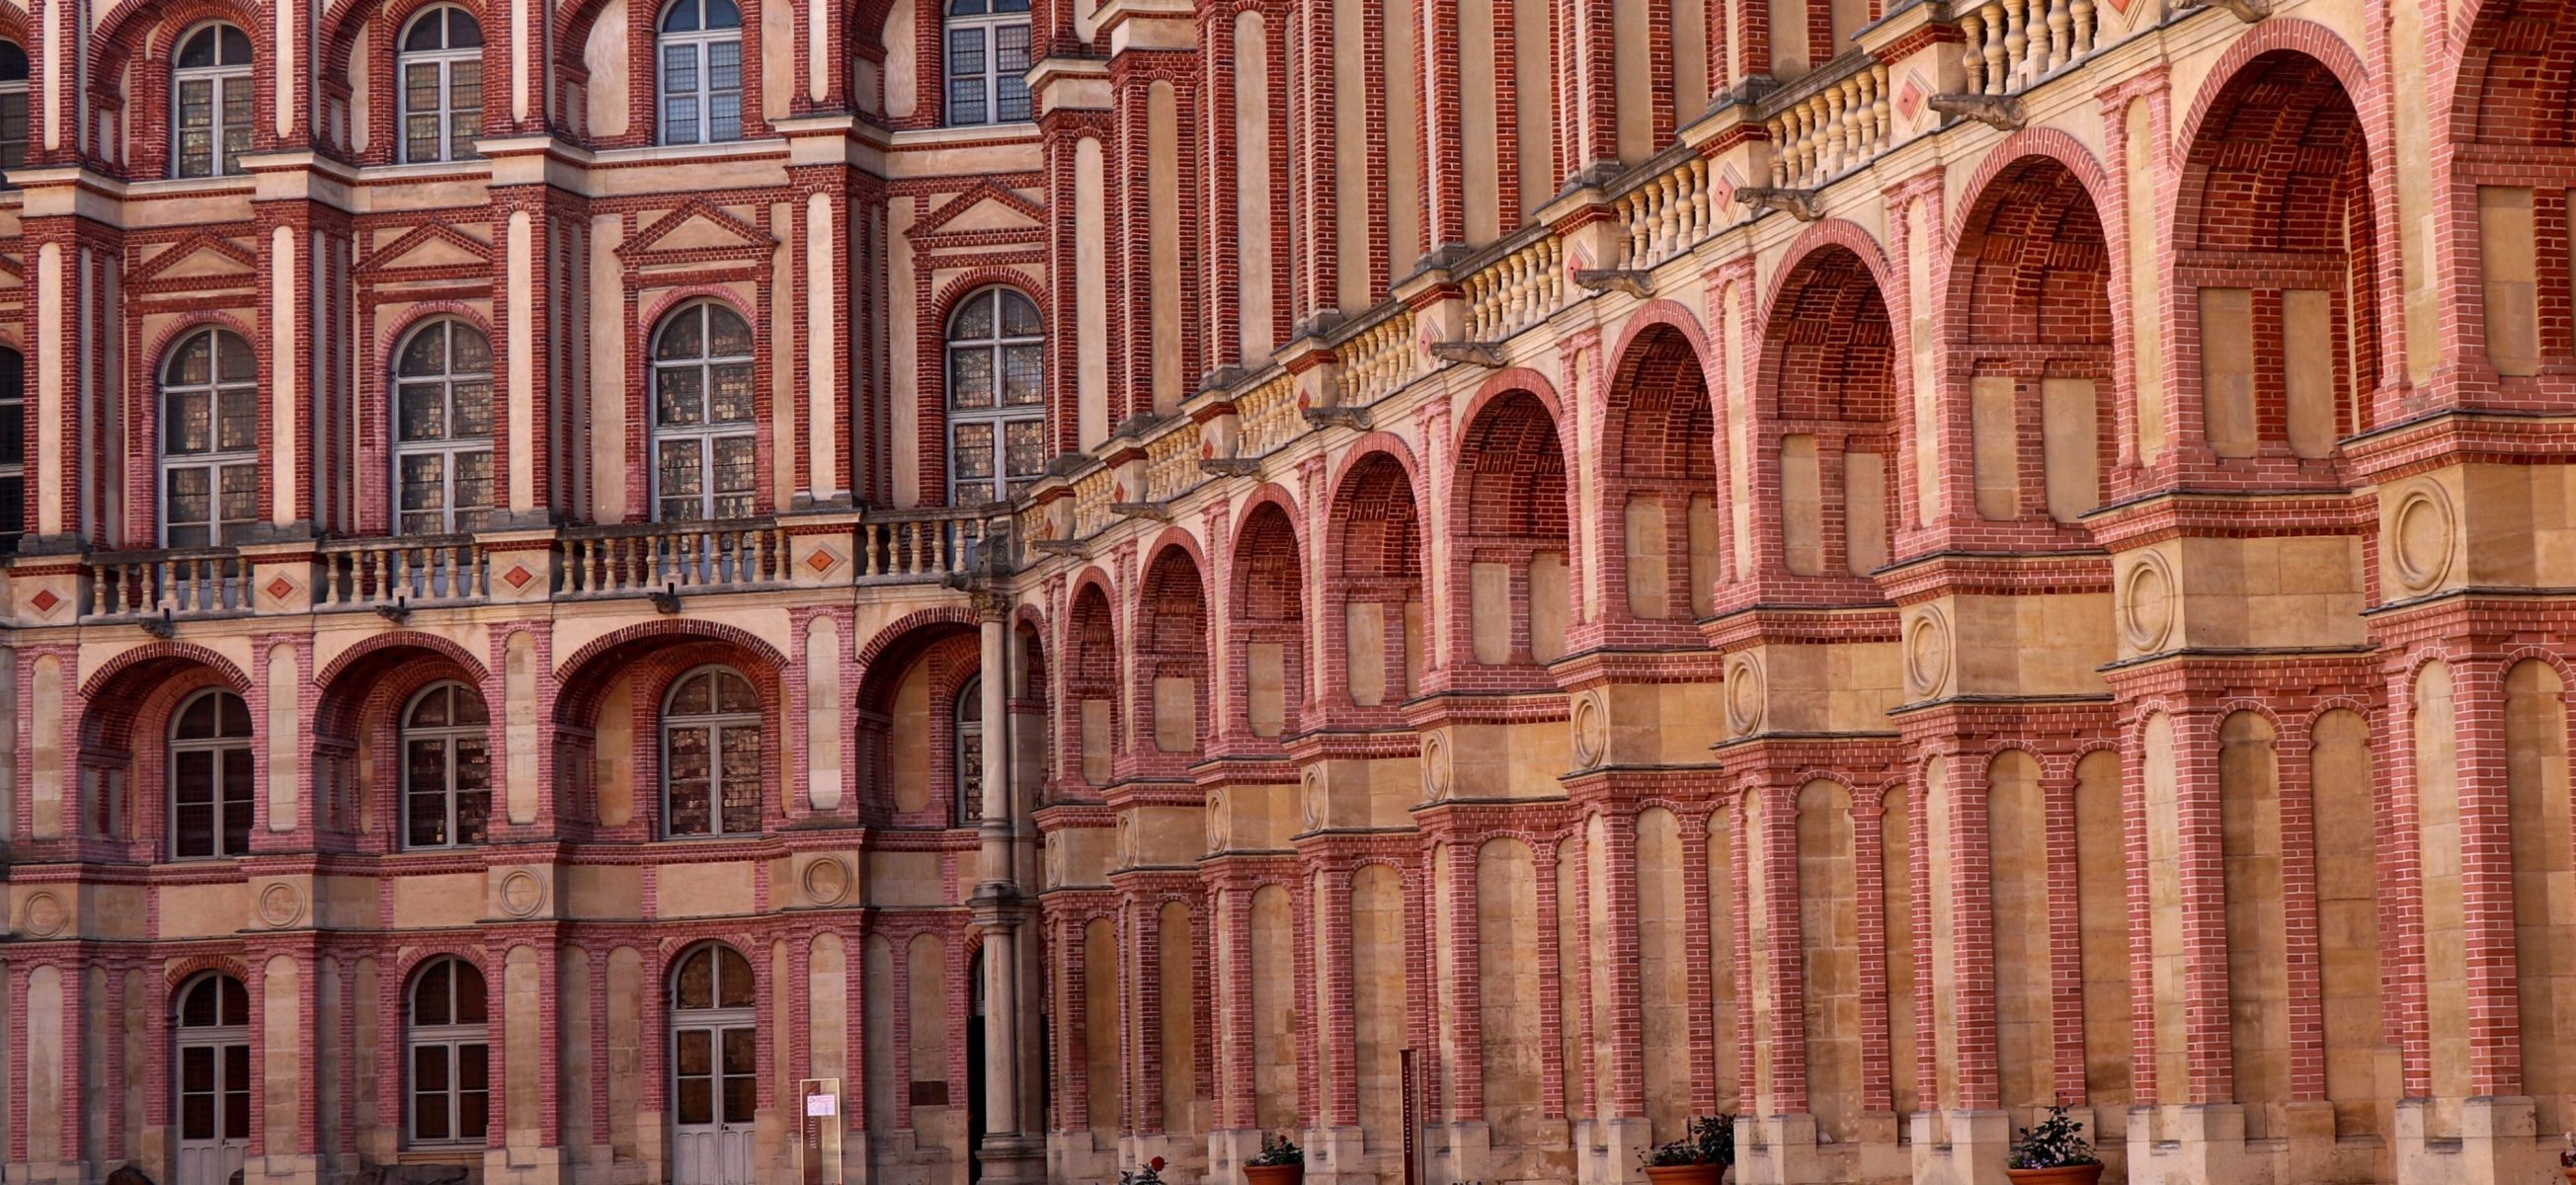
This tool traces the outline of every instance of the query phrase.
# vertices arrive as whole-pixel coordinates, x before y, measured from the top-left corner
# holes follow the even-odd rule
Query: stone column
[[[1021,960],[1015,934],[1028,913],[1016,877],[1013,718],[1009,710],[1011,685],[1019,672],[1006,597],[983,591],[976,598],[981,621],[981,718],[988,722],[983,751],[982,802],[980,828],[982,878],[971,904],[975,922],[984,934],[983,970],[985,998],[984,1083],[987,1130],[976,1153],[986,1181],[1040,1181],[1046,1174],[1043,1122],[1025,1111],[1020,1078]]]

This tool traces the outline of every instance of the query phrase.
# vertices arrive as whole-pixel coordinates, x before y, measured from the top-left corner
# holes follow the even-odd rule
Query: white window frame
[[[655,48],[656,140],[663,145],[699,145],[731,142],[741,140],[748,80],[741,59],[742,28],[738,6],[731,26],[710,29],[705,26],[706,0],[674,0],[657,14]],[[728,88],[711,88],[712,48],[723,43],[735,46],[735,86]],[[675,48],[690,52],[697,84],[685,92],[675,92],[670,83],[670,54]],[[671,100],[679,94],[689,94],[695,110],[694,133],[685,139],[672,135]],[[715,135],[713,112],[715,97],[728,94],[735,98],[735,114],[729,135]],[[672,33],[664,29],[672,13],[683,6],[697,6],[700,28]]]
[[[767,744],[764,715],[758,708],[744,712],[675,713],[671,708],[682,689],[695,680],[710,675],[742,681],[757,698],[758,688],[736,668],[722,664],[707,664],[692,668],[673,681],[664,695],[659,720],[661,810],[663,835],[673,838],[704,838],[761,834],[759,807],[765,798],[766,786],[755,797],[755,818],[749,830],[731,830],[725,826],[724,797],[725,773],[722,739],[728,730],[747,728],[763,740],[754,757],[756,766],[764,761]],[[675,732],[698,729],[707,732],[707,831],[679,831],[673,827],[671,745]]]
[[[249,151],[248,139],[257,122],[254,87],[255,47],[252,61],[236,63],[223,61],[223,29],[231,28],[249,42],[248,33],[224,21],[208,21],[186,31],[172,44],[183,50],[199,34],[214,30],[217,63],[209,66],[180,67],[174,64],[170,74],[169,118],[171,175],[178,178],[199,179],[240,175],[238,162],[229,159],[224,140],[226,100],[237,92],[251,94],[252,109],[242,128],[246,132],[244,152]],[[207,81],[212,115],[209,159],[206,172],[188,172],[182,140],[181,108],[187,82]]]
[[[748,517],[757,503],[758,476],[755,471],[750,489],[719,492],[716,487],[718,442],[736,437],[747,442],[756,459],[759,422],[756,408],[749,419],[719,422],[712,418],[716,372],[720,366],[755,366],[756,340],[745,353],[720,355],[714,353],[713,320],[718,313],[740,319],[740,314],[730,306],[714,301],[697,301],[672,312],[656,326],[648,351],[652,375],[648,401],[651,440],[647,458],[653,520],[659,522],[693,521],[706,522]],[[664,442],[696,440],[700,482],[695,520],[673,519],[665,514],[661,457]],[[701,417],[696,424],[666,425],[661,419],[662,389],[669,373],[692,370],[698,374]],[[695,358],[663,360],[658,357],[660,340],[684,317],[700,317],[701,349]],[[717,502],[723,496],[741,496],[747,509],[745,515],[718,515]]]
[[[24,532],[25,482],[26,475],[23,460],[27,438],[25,416],[25,367],[23,354],[14,348],[0,345],[0,354],[16,359],[14,367],[17,381],[13,384],[0,384],[0,422],[14,427],[20,432],[20,461],[0,461],[0,481],[18,482],[20,515],[15,518],[0,516],[0,557],[14,552]]]
[[[216,736],[181,739],[176,732],[190,710],[200,702],[221,697],[240,698],[226,688],[209,687],[185,697],[171,716],[166,730],[167,846],[173,861],[228,860],[247,855],[247,842],[243,850],[230,850],[226,844],[224,774],[227,752],[239,752],[249,759],[255,737],[249,733],[237,736],[223,734],[221,704],[215,706]],[[211,851],[192,853],[180,851],[182,838],[178,817],[179,763],[183,757],[194,754],[208,755],[212,779],[210,801],[211,817],[208,838]],[[257,788],[254,784],[251,795],[240,807],[247,816],[242,827],[246,837],[256,828]],[[243,711],[246,718],[249,710],[244,700]]]
[[[226,1050],[251,1045],[246,985],[219,971],[207,971],[188,979],[174,998],[169,1016],[171,1037],[170,1098],[173,1109],[169,1124],[169,1139],[175,1153],[232,1146],[234,1152],[247,1147],[248,1130],[234,1136],[225,1130],[227,1096],[235,1092],[226,1063]],[[210,1049],[213,1073],[212,1107],[214,1136],[191,1138],[185,1134],[187,1088],[184,1068],[188,1049]],[[196,992],[210,989],[216,993],[216,1022],[212,1025],[191,1026],[184,1022],[187,1003]],[[235,1019],[225,1015],[223,998],[226,981],[243,994],[244,1015]],[[256,1083],[238,1084],[253,1109],[259,1105]]]
[[[427,961],[414,971],[403,1000],[402,1119],[401,1137],[405,1149],[482,1148],[489,1136],[488,1104],[494,1088],[489,1032],[490,984],[478,966],[459,956],[444,955]],[[456,975],[469,972],[484,984],[487,1020],[483,1024],[453,1022],[426,1026],[418,1022],[419,993],[433,967],[448,965],[449,1003],[451,1019],[457,1006]],[[418,1053],[433,1048],[446,1051],[449,1084],[443,1093],[448,1109],[448,1137],[425,1139],[418,1136]],[[471,1046],[484,1050],[485,1135],[461,1135],[463,1118],[468,1112],[462,1101],[467,1092],[461,1084],[462,1049]]]
[[[31,103],[27,53],[23,45],[15,41],[4,41],[18,55],[14,64],[16,77],[0,77],[0,111],[14,105],[16,111],[17,135],[0,140],[0,171],[23,167],[24,154],[32,142]],[[14,145],[19,161],[13,165],[8,159],[7,145]],[[0,186],[8,186],[7,182],[0,180]]]
[[[1005,303],[1016,298],[1036,308],[1036,302],[1012,287],[997,285],[979,289],[960,302],[949,318],[943,356],[947,425],[943,439],[948,459],[949,502],[953,506],[976,506],[1009,499],[1012,478],[1007,463],[1009,424],[1034,421],[1043,437],[1048,410],[1046,403],[1015,405],[1004,403],[1005,359],[1011,347],[1035,347],[1039,349],[1041,393],[1045,382],[1043,314],[1037,334],[1012,335],[1006,331],[1003,310]],[[990,406],[963,410],[957,407],[957,359],[961,354],[985,353],[992,382]],[[961,426],[990,425],[992,433],[992,474],[989,478],[963,479],[957,460],[965,451],[958,443]],[[970,338],[960,336],[959,325],[977,302],[989,302],[993,313],[989,335]]]
[[[400,159],[406,163],[450,162],[477,158],[470,136],[459,144],[454,125],[455,109],[453,95],[456,66],[469,63],[478,67],[477,89],[480,93],[484,84],[479,72],[483,51],[479,22],[471,12],[457,5],[443,4],[426,9],[406,23],[396,45],[406,47],[414,30],[427,20],[440,20],[442,49],[432,50],[397,49],[395,85],[397,112],[395,143]],[[438,102],[435,112],[414,111],[410,105],[409,72],[413,65],[428,65],[438,72]],[[413,156],[409,126],[413,116],[434,113],[439,130],[437,151],[428,157]],[[468,47],[449,46],[445,24],[453,13],[461,15],[476,28],[476,44]],[[479,118],[483,105],[479,100],[475,110]]]
[[[493,794],[487,705],[485,723],[450,723],[445,725],[417,726],[412,723],[413,714],[434,695],[454,692],[451,704],[470,696],[477,705],[484,704],[480,691],[459,680],[442,680],[412,696],[403,706],[398,733],[397,758],[400,769],[401,803],[399,835],[406,850],[435,850],[476,846],[489,837],[490,799]],[[435,791],[443,799],[442,841],[417,843],[412,834],[413,766],[409,756],[414,743],[437,743],[443,756],[443,785]],[[459,819],[459,743],[476,740],[485,741],[485,783],[480,792],[486,796],[485,836],[469,839],[462,836]]]
[[[1012,0],[1001,0],[987,6],[995,11],[960,14],[947,12],[955,4],[944,5],[941,44],[942,86],[942,109],[948,126],[980,126],[1031,121],[1035,110],[1023,78],[1014,97],[1022,109],[1017,114],[1006,116],[1002,110],[1005,80],[1017,77],[1002,70],[999,64],[1001,31],[1015,27],[1021,31],[1024,58],[1034,51],[1031,13],[1024,1],[1015,11],[999,11]],[[983,104],[979,118],[960,118],[956,83],[972,79],[979,85]],[[969,73],[956,70],[957,34],[974,33],[982,69]]]
[[[261,462],[255,423],[250,447],[227,450],[221,447],[222,397],[227,391],[250,391],[254,418],[257,414],[258,388],[256,357],[247,340],[221,327],[203,327],[181,338],[161,361],[156,392],[159,421],[156,441],[158,502],[156,516],[158,545],[168,548],[172,523],[170,494],[172,474],[188,470],[205,470],[208,482],[207,547],[231,546],[230,531],[259,521],[261,510],[254,495],[251,518],[229,520],[224,517],[222,481],[226,470],[245,466],[255,474]],[[201,393],[208,400],[208,451],[172,454],[168,448],[173,400],[178,397]],[[200,338],[209,339],[209,372],[205,383],[173,383],[170,372],[182,353]],[[253,373],[250,379],[227,380],[223,376],[223,359],[228,349],[239,349],[253,358]]]
[[[476,529],[477,524],[458,525],[459,510],[479,511],[487,520],[496,508],[492,495],[479,507],[460,508],[456,494],[458,459],[474,453],[484,453],[494,495],[503,480],[492,434],[456,436],[459,383],[482,382],[489,400],[494,376],[490,369],[459,371],[456,364],[456,333],[470,333],[485,340],[485,358],[491,357],[488,337],[476,326],[457,317],[430,319],[406,334],[394,354],[393,369],[388,379],[388,433],[392,452],[389,476],[389,534],[409,536],[402,501],[404,461],[421,456],[443,457],[438,530],[428,534],[453,534]],[[434,439],[404,440],[401,421],[403,387],[434,384],[441,388],[446,435]],[[401,368],[410,347],[421,335],[444,329],[445,335],[439,371],[430,374],[408,375]],[[493,418],[488,407],[483,414],[487,425]]]

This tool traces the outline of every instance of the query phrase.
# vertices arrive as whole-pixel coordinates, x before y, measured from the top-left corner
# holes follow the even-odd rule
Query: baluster
[[[1967,94],[1988,93],[1986,62],[1982,50],[1986,28],[1985,9],[1981,7],[1962,14],[1957,21],[1965,42],[1961,62]]]
[[[1876,127],[1876,142],[1883,149],[1894,140],[1894,132],[1888,70],[1884,65],[1874,66],[1869,75],[1871,92],[1873,96],[1873,116]]]
[[[2090,54],[2094,48],[2098,31],[2095,22],[2096,11],[2094,0],[2073,0],[2070,6],[2073,25],[2072,56],[2078,60]]]
[[[2011,80],[2007,68],[2009,33],[2008,28],[2007,5],[2003,3],[1987,4],[1982,10],[1986,18],[1986,30],[1982,56],[1985,63],[1986,93],[2000,95],[2011,89]]]
[[[2048,68],[2052,72],[2064,65],[2072,57],[2072,15],[2067,0],[2046,0],[2047,8],[2046,20],[2050,31],[2050,56]]]

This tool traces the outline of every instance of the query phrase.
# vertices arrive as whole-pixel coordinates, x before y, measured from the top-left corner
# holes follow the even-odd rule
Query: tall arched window
[[[493,504],[492,395],[491,353],[487,338],[472,325],[457,319],[440,319],[414,331],[396,356],[394,474],[399,534],[439,534],[479,530],[489,524]]]
[[[258,517],[258,399],[255,358],[247,341],[227,330],[209,328],[190,335],[171,353],[162,371],[161,530],[164,546],[182,548],[224,545]]]
[[[1032,115],[1025,75],[1030,66],[1031,28],[1029,0],[949,0],[946,13],[947,120],[952,126],[1027,121]]]
[[[181,988],[173,1029],[176,1060],[177,1147],[174,1179],[179,1182],[225,1182],[243,1166],[249,1132],[251,1089],[248,998],[242,982],[230,976],[212,972],[200,975]]]
[[[729,947],[711,943],[686,951],[675,966],[670,984],[671,1026],[673,1181],[679,1185],[729,1185],[753,1182],[752,1145],[758,1062],[756,994],[751,963]]]
[[[954,709],[955,735],[954,757],[955,817],[958,826],[969,826],[980,822],[982,815],[983,780],[985,765],[980,676],[967,681],[959,690]]]
[[[1016,290],[997,287],[971,294],[950,320],[947,354],[951,504],[965,506],[1009,499],[1033,484],[1046,466],[1043,332],[1036,305]]]
[[[662,107],[660,138],[663,144],[697,144],[735,141],[741,138],[743,72],[741,65],[741,15],[735,0],[675,0],[663,13],[659,29],[659,91]]]
[[[657,332],[653,350],[654,493],[657,519],[667,522],[738,518],[752,515],[756,464],[751,330],[731,307],[708,300],[682,308],[665,319]]]
[[[687,672],[675,683],[666,700],[662,717],[662,766],[668,834],[675,835],[749,834],[760,829],[763,723],[759,698],[749,681],[728,667],[708,666]]]
[[[415,16],[403,34],[399,61],[403,161],[430,162],[466,159],[475,155],[472,145],[479,128],[482,107],[481,66],[482,37],[476,19],[462,7],[440,5]]]
[[[402,720],[403,790],[406,846],[417,848],[481,843],[487,836],[491,800],[488,717],[482,695],[461,682],[441,682],[420,693],[407,706]]]
[[[243,31],[231,25],[218,23],[201,27],[182,37],[172,72],[173,172],[183,178],[222,176],[240,173],[239,158],[249,150],[253,120],[252,41]]]
[[[434,959],[415,976],[410,994],[406,1034],[407,1056],[406,1143],[411,1146],[448,1144],[483,1145],[487,1133],[489,1113],[488,1005],[485,980],[476,966],[453,956]]]
[[[14,552],[25,528],[24,469],[26,430],[24,396],[24,359],[17,350],[0,345],[0,556]]]
[[[251,827],[253,782],[250,715],[242,699],[226,689],[207,689],[186,700],[175,715],[170,730],[168,772],[171,797],[171,833],[173,858],[227,858],[246,854]]]
[[[23,166],[29,139],[29,96],[30,64],[25,49],[15,42],[0,41],[0,172],[13,171]]]

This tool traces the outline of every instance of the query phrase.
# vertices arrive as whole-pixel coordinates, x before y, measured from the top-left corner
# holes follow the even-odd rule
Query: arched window
[[[249,150],[253,120],[252,41],[240,28],[216,22],[197,29],[182,38],[172,73],[173,172],[183,178],[222,176],[240,173],[239,158]]]
[[[1025,75],[1030,66],[1031,28],[1029,0],[949,0],[946,13],[947,122],[954,126],[1026,121],[1032,116]]]
[[[661,143],[678,145],[726,142],[740,140],[742,111],[741,16],[735,0],[675,0],[663,13],[659,29],[659,92],[662,104]]]
[[[666,318],[658,329],[653,349],[654,493],[657,519],[667,522],[750,517],[755,478],[752,337],[748,324],[729,306],[708,300],[682,308]]]
[[[173,1029],[177,1069],[175,1087],[177,1110],[177,1181],[226,1182],[243,1164],[249,1132],[251,1089],[248,998],[241,981],[227,975],[205,972],[181,987]]]
[[[662,766],[668,834],[675,835],[749,834],[760,829],[763,722],[759,697],[748,680],[728,667],[710,666],[689,671],[676,682],[666,700],[662,717]]]
[[[418,694],[406,707],[401,725],[403,760],[402,772],[406,846],[417,848],[481,843],[487,836],[491,801],[488,718],[483,696],[466,684],[451,681],[439,683]]]
[[[687,1185],[750,1181],[758,1057],[756,994],[751,964],[732,948],[710,943],[685,952],[674,968],[670,987],[674,1181]]]
[[[17,350],[0,345],[0,556],[14,552],[25,528],[25,450],[24,359]]]
[[[173,858],[228,858],[246,854],[251,828],[253,783],[250,715],[242,699],[228,690],[207,689],[184,701],[173,720],[168,744]]]
[[[394,461],[399,534],[440,534],[478,530],[489,524],[493,505],[492,396],[491,352],[486,336],[462,320],[440,319],[414,331],[398,353],[394,375],[396,415]]]
[[[29,139],[29,97],[30,63],[24,48],[15,42],[0,41],[0,172],[13,171],[23,166]]]
[[[207,328],[188,336],[172,351],[162,371],[161,530],[164,547],[183,548],[224,545],[258,517],[258,397],[255,360],[248,342],[228,330]]]
[[[954,768],[955,790],[955,818],[958,826],[970,826],[980,822],[982,815],[984,760],[981,681],[978,677],[967,681],[959,690],[954,709],[955,733]]]
[[[488,1006],[485,979],[474,965],[453,956],[432,960],[414,978],[409,1000],[406,1035],[407,1054],[406,1143],[411,1146],[447,1144],[483,1145],[487,1132],[489,1112]]]
[[[399,58],[402,158],[406,162],[452,161],[474,157],[473,141],[478,132],[482,109],[481,64],[482,37],[476,19],[462,7],[439,5],[416,16],[403,33]]]
[[[1036,305],[1016,290],[996,287],[971,294],[950,320],[947,354],[951,504],[967,506],[1008,499],[1034,483],[1046,466],[1043,333]]]

